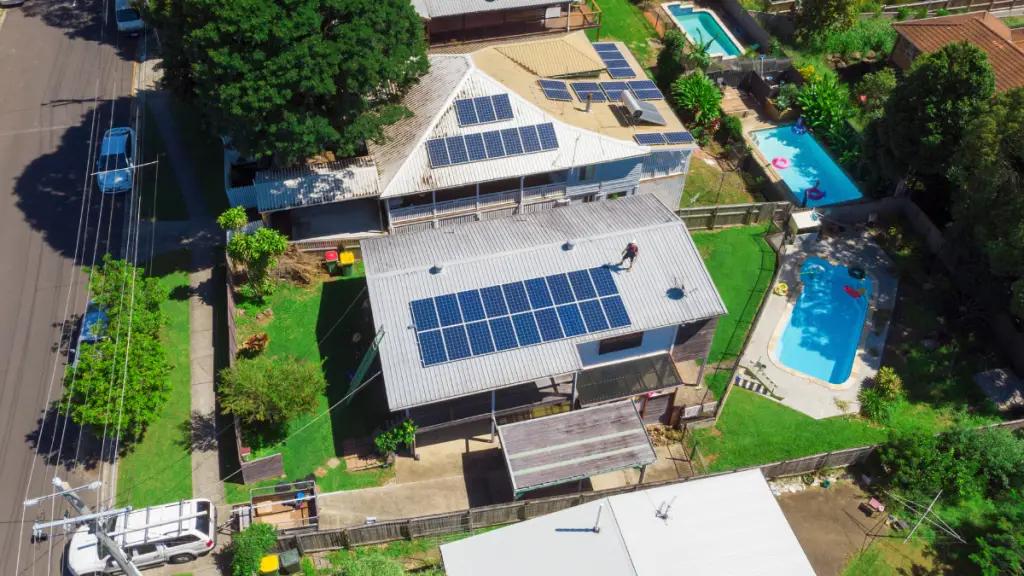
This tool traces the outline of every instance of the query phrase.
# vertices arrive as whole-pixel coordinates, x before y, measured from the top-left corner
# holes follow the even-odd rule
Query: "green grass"
[[[1024,27],[1024,16],[1009,16],[1001,19],[1003,23],[1010,28],[1017,28]]]
[[[707,164],[702,158],[694,157],[691,161],[681,201],[680,208],[703,206],[752,203],[756,201],[757,187],[749,182],[750,176],[739,172],[731,171],[726,173],[723,181],[723,173],[719,168]]]
[[[193,168],[199,181],[199,186],[209,215],[216,217],[229,207],[224,184],[224,151],[220,138],[206,130],[198,112],[188,104],[172,98],[172,109],[181,137],[187,148]]]
[[[161,221],[179,221],[188,219],[186,207],[179,187],[167,158],[166,149],[163,139],[149,109],[145,107],[142,153],[138,163],[142,164],[159,160],[160,164],[140,168],[142,177],[139,187],[141,199],[141,213],[143,218]]]
[[[118,467],[118,505],[132,505],[136,507],[166,503],[193,496],[188,432],[191,412],[191,396],[189,328],[189,301],[185,290],[189,285],[188,268],[191,254],[185,250],[156,257],[153,262],[152,274],[160,278],[160,283],[172,296],[160,306],[167,317],[167,322],[160,336],[171,368],[169,375],[171,394],[160,418],[149,426],[143,439],[131,453],[121,458]]]
[[[641,65],[646,66],[653,52],[648,40],[658,36],[652,25],[648,22],[640,8],[628,0],[598,0],[598,4],[602,11],[602,25],[600,29],[600,40],[607,41],[618,40],[628,45],[630,49]],[[588,37],[594,42],[598,37],[597,30],[587,30]]]
[[[247,313],[237,321],[239,343],[248,335],[265,330],[271,338],[265,353],[274,356],[290,355],[300,359],[323,364],[328,385],[327,395],[321,396],[317,414],[321,414],[348,392],[348,373],[357,369],[363,350],[352,343],[354,334],[360,333],[362,346],[373,338],[368,308],[363,308],[365,281],[360,263],[357,267],[358,276],[350,279],[335,279],[310,288],[284,284],[260,306],[238,303]],[[302,431],[298,431],[315,419],[313,415],[297,418],[288,424],[288,435],[299,433],[283,444],[259,451],[256,457],[279,452],[283,455],[284,470],[289,479],[300,479],[322,467],[327,474],[315,480],[323,492],[379,486],[391,476],[391,470],[374,470],[354,473],[346,471],[344,461],[334,470],[326,466],[327,460],[340,454],[343,438],[368,434],[382,417],[378,394],[382,393],[382,387],[371,384],[354,398],[350,406],[340,406]],[[256,484],[242,485],[230,482],[225,484],[228,502],[247,501],[250,488],[259,485],[271,485],[281,480],[275,479]],[[267,308],[273,311],[273,318],[259,322],[255,320],[256,313]],[[338,322],[352,302],[356,302],[343,321]]]
[[[341,550],[331,553],[329,559],[334,570],[344,570],[356,559],[367,556],[381,554],[398,562],[408,570],[417,570],[436,565],[440,562],[439,547],[444,544],[464,539],[474,535],[468,532],[461,532],[436,537],[420,538],[407,541],[397,541],[382,545],[364,547],[351,550]],[[475,531],[476,534],[482,534],[498,528],[493,527]]]

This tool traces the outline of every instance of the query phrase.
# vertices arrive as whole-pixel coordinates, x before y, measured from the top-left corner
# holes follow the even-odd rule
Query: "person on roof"
[[[622,258],[619,263],[619,267],[628,260],[629,264],[627,271],[631,271],[634,262],[638,255],[638,246],[635,239],[632,239],[627,245],[622,254]]]

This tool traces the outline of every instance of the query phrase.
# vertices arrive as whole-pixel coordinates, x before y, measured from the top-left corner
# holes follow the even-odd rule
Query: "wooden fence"
[[[696,229],[705,229],[709,230],[723,227],[745,225],[750,225],[772,221],[782,223],[786,220],[793,209],[793,205],[788,202],[763,202],[747,204],[726,205],[688,208],[677,210],[677,214],[691,230]]]
[[[894,15],[901,9],[915,10],[926,9],[930,14],[940,9],[947,10],[963,10],[967,12],[976,11],[994,11],[1009,10],[1015,8],[1019,5],[1024,7],[1024,0],[927,0],[918,2],[884,4],[882,10],[883,14]],[[794,12],[798,10],[797,0],[776,0],[769,2],[765,12],[774,13]]]

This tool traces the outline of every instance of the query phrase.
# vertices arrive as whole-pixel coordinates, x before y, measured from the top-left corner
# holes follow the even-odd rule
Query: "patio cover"
[[[525,492],[548,486],[566,483],[613,471],[646,466],[654,462],[656,457],[645,427],[632,401],[628,400],[587,409],[574,411],[538,419],[504,425],[497,428],[516,498]]]
[[[577,378],[577,388],[581,405],[585,406],[617,399],[636,396],[668,388],[672,388],[683,385],[670,356],[666,354],[602,366],[582,371]]]

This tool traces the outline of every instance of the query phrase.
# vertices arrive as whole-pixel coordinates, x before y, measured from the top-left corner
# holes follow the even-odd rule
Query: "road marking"
[[[3,24],[5,20],[7,12],[7,10],[5,9],[0,8],[0,30],[2,30]]]
[[[134,98],[136,91],[136,86],[138,65],[137,61],[133,61],[133,68],[131,84],[130,95],[131,98]]]
[[[0,136],[6,136],[30,133],[49,131],[57,130],[61,130],[71,128],[71,126],[65,125],[55,126],[29,129],[6,132],[0,132]]]

